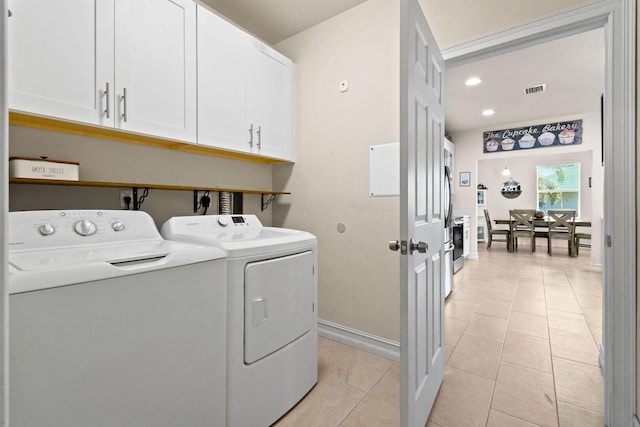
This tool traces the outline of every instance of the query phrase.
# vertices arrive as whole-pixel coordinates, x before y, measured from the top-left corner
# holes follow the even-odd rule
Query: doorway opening
[[[636,77],[635,22],[635,3],[624,0],[614,2],[594,2],[545,19],[444,50],[447,69],[500,54],[603,27],[606,36],[605,89],[603,120],[604,184],[603,234],[604,298],[604,334],[605,396],[604,420],[607,425],[628,425],[632,414],[636,414],[636,299],[635,286],[636,282],[635,165],[635,123],[636,119],[635,98]]]
[[[578,257],[569,256],[567,241],[552,240],[552,256],[548,255],[546,228],[537,227],[536,252],[531,253],[528,239],[520,238],[518,252],[510,253],[508,244],[496,242],[487,250],[488,234],[479,232],[472,250],[479,260],[467,263],[462,274],[456,274],[455,292],[447,301],[445,320],[464,330],[459,337],[454,332],[447,336],[448,367],[458,370],[456,381],[471,381],[472,374],[484,379],[493,391],[488,413],[483,415],[492,423],[499,419],[519,418],[533,424],[551,425],[559,419],[561,425],[576,416],[602,426],[604,415],[603,379],[599,364],[599,347],[602,343],[602,264],[600,219],[602,210],[604,171],[601,161],[600,96],[604,89],[604,31],[598,29],[466,64],[447,71],[447,109],[452,108],[454,130],[446,126],[456,147],[456,165],[474,176],[471,188],[459,188],[454,198],[456,208],[472,213],[474,229],[487,230],[483,209],[488,209],[493,229],[508,229],[509,209],[543,209],[538,200],[538,169],[539,165],[578,164],[578,172],[566,177],[563,188],[578,186],[578,192],[569,197],[582,222],[597,220],[594,226],[586,229],[594,235],[592,249],[583,249]],[[518,129],[542,129],[546,124],[571,123],[581,122],[579,136],[570,144],[561,144],[556,132],[552,145],[542,145],[538,140],[544,132],[531,132],[537,144],[518,146],[523,135],[490,138],[507,149],[484,152],[479,149],[486,131],[496,134],[517,133]],[[544,67],[566,58],[566,52],[574,52],[583,60],[574,67]],[[513,178],[523,191],[514,198],[502,196],[501,190]],[[547,84],[545,92],[529,96],[522,90],[536,82]],[[469,88],[464,83],[470,76],[480,76],[482,84]],[[495,108],[495,116],[487,119],[481,116],[482,108]],[[444,421],[450,414],[441,414],[436,405],[435,421]],[[466,326],[465,307],[476,307]],[[477,118],[465,129],[463,120],[474,113]],[[573,77],[580,67],[584,78],[578,81]],[[513,66],[527,64],[527,71],[520,72]],[[504,333],[491,334],[492,327]]]

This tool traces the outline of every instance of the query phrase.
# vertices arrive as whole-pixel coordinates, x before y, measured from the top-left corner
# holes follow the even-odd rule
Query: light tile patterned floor
[[[518,253],[507,253],[503,244],[495,243],[489,251],[480,246],[479,260],[467,260],[463,269],[454,276],[454,291],[446,301],[445,322],[447,365],[444,381],[426,427],[532,427],[594,427],[603,425],[603,379],[599,369],[597,343],[602,343],[602,272],[590,265],[590,250],[581,249],[579,258],[569,258],[562,246],[554,247],[553,256],[547,256],[546,245],[539,244],[537,253],[531,254],[525,244],[520,245]],[[399,425],[399,368],[398,363],[319,337],[319,382],[304,399],[274,426],[370,427]]]

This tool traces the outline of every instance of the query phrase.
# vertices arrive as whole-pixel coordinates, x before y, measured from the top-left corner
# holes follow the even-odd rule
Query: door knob
[[[398,251],[400,247],[399,241],[397,240],[393,241],[389,241],[389,249],[393,251]]]
[[[415,242],[412,238],[410,245],[410,254],[413,254],[414,251],[418,251],[420,253],[426,253],[428,248],[428,244],[425,242],[419,241],[421,242]]]

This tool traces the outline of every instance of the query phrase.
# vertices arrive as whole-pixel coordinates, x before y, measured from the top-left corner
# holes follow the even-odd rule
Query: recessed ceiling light
[[[495,114],[495,110],[491,109],[485,109],[487,110],[483,110],[482,113],[483,116],[490,116]]]
[[[483,81],[480,78],[476,77],[471,77],[465,81],[465,85],[468,86],[474,86],[479,84]]]

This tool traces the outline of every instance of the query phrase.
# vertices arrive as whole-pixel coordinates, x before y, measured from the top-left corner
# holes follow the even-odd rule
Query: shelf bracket
[[[140,210],[140,208],[142,204],[148,195],[149,193],[149,188],[145,187],[143,191],[141,196],[138,196],[138,187],[134,187],[132,188],[133,196],[133,210]]]
[[[262,211],[266,210],[271,203],[277,198],[277,194],[268,194],[262,193],[261,196],[261,211]],[[266,200],[265,199],[265,195],[266,197],[267,195]]]

